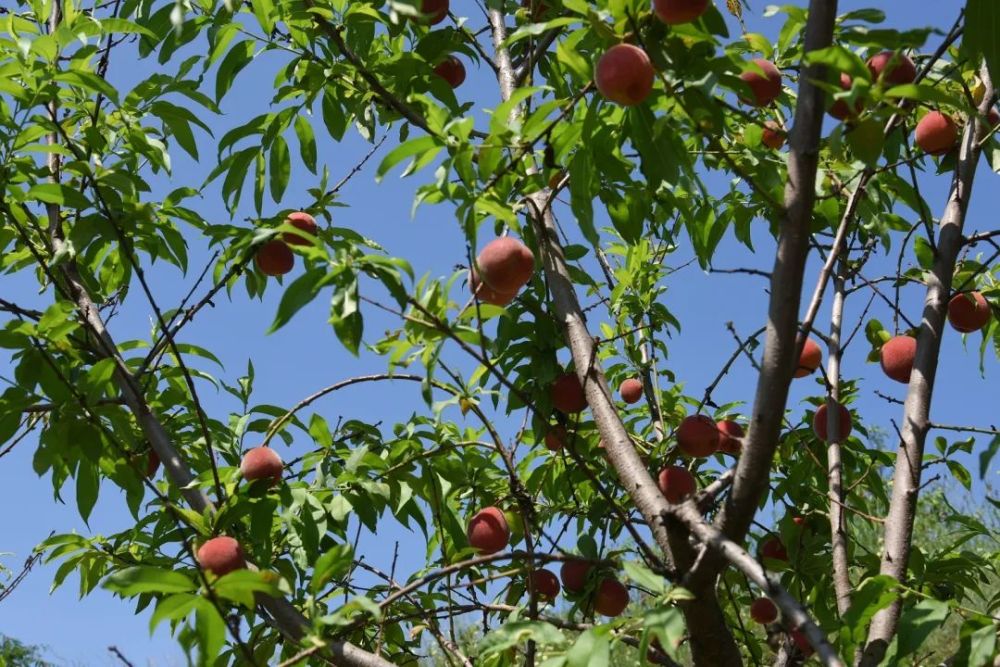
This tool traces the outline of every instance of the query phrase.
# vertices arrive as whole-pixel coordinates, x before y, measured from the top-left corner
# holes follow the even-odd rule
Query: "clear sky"
[[[341,348],[327,322],[327,304],[321,297],[277,334],[265,336],[282,290],[271,287],[263,302],[250,302],[238,288],[231,301],[221,298],[185,330],[183,339],[209,348],[223,360],[225,369],[202,366],[218,377],[234,381],[252,358],[257,376],[255,402],[288,406],[321,387],[354,375],[385,370],[384,361],[368,354],[356,360]],[[136,665],[179,665],[185,662],[163,627],[150,639],[147,612],[134,617],[131,606],[99,590],[78,601],[74,575],[52,596],[47,595],[55,567],[37,567],[12,596],[0,604],[0,631],[30,643],[45,644],[59,664],[93,665],[116,664],[106,647],[116,644]],[[700,395],[734,347],[724,324],[732,320],[743,336],[764,324],[766,281],[748,275],[707,275],[692,263],[673,279],[665,300],[684,328],[669,341],[669,365],[693,395]],[[335,224],[356,229],[411,261],[418,275],[446,276],[464,259],[464,245],[451,211],[446,206],[422,207],[410,218],[413,189],[430,178],[429,170],[402,180],[397,169],[377,186],[373,170],[388,146],[342,192],[347,207],[333,210]],[[52,531],[107,535],[131,524],[121,493],[106,484],[88,527],[74,508],[72,484],[63,489],[68,504],[54,503],[49,478],[38,479],[31,467],[34,441],[30,437],[0,462],[4,483],[0,487],[0,550],[13,553],[1,561],[15,571],[37,543]],[[978,376],[978,337],[966,351],[957,333],[947,331],[932,414],[935,422],[990,425],[998,381]],[[360,386],[322,401],[315,409],[333,424],[339,416],[389,424],[423,408],[415,385]],[[890,431],[901,410],[875,397],[875,390],[902,397],[903,387],[884,378],[877,365],[864,363],[868,345],[860,338],[844,361],[844,376],[865,380],[858,406],[866,421]],[[224,116],[207,118],[217,137],[264,110],[264,99],[254,81],[270,81],[281,57],[271,52],[242,74],[223,105]],[[841,2],[841,11],[876,5],[887,13],[891,27],[951,26],[963,2],[868,2]],[[421,566],[424,544],[421,537],[390,525],[377,539],[363,536],[359,549],[371,563],[388,568],[394,541],[399,540],[402,552],[420,555],[399,569],[406,574]],[[191,248],[193,275],[183,277],[174,269],[158,263],[150,275],[161,304],[176,304],[209,256],[199,240]],[[974,193],[968,228],[981,231],[994,226],[998,202],[996,175],[983,167]],[[717,255],[716,266],[771,269],[771,243],[760,225],[755,256],[727,238]],[[139,292],[131,293],[131,303],[109,325],[118,341],[148,337],[151,315]],[[334,181],[347,172],[369,148],[353,133],[342,145],[321,144],[320,158],[328,164]],[[201,135],[204,162],[198,166],[176,151],[174,179],[157,181],[161,191],[198,182],[213,166],[211,140]],[[136,61],[124,47],[112,60],[109,78],[123,90],[159,67],[154,60]],[[497,89],[488,67],[470,68],[470,78],[458,92],[458,97],[477,100],[477,111],[497,103]],[[751,401],[756,379],[747,364],[740,362],[715,394],[717,402]],[[33,282],[17,276],[1,276],[0,294],[26,304],[38,303]],[[940,215],[948,185],[948,177],[925,177],[921,184],[935,216]],[[753,1],[746,17],[751,30],[774,34],[781,18],[763,19],[764,4]],[[314,183],[301,166],[283,206],[306,204],[305,189]],[[204,385],[201,390],[206,409],[220,419],[236,406]],[[395,323],[368,309],[366,315],[366,340],[374,340]],[[801,415],[803,397],[822,393],[811,380],[794,384],[789,406]],[[208,217],[230,222],[215,191],[196,205]],[[903,305],[912,319],[919,319],[922,291],[906,292]],[[855,322],[867,299],[859,297],[847,301],[846,321]],[[286,460],[309,446],[299,436],[285,456]],[[677,267],[692,257],[684,248],[668,260]],[[814,286],[816,261],[812,261],[806,280],[807,293]],[[0,355],[0,375],[11,376],[7,357]],[[887,311],[877,305],[871,314],[888,323]],[[987,357],[987,375],[995,371],[996,359]],[[457,0],[452,10],[461,13],[468,0]],[[235,222],[253,214],[245,204]],[[817,324],[826,330],[825,307]],[[562,223],[573,226],[564,213]]]

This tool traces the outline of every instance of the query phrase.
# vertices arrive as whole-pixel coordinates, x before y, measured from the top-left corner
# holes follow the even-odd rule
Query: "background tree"
[[[978,517],[1000,439],[987,418],[955,426],[930,419],[942,350],[981,330],[980,365],[1000,336],[992,311],[998,232],[967,219],[974,183],[993,174],[998,8],[972,0],[950,27],[894,31],[878,9],[841,12],[832,0],[768,10],[781,24],[773,40],[745,28],[741,5],[684,0],[470,4],[309,0],[67,2],[36,0],[7,9],[0,92],[1,268],[28,288],[3,291],[0,345],[10,353],[12,376],[0,397],[0,434],[9,450],[34,433],[33,469],[51,479],[57,498],[71,485],[82,520],[90,519],[102,490],[117,488],[135,523],[114,535],[56,534],[39,545],[60,584],[74,572],[84,595],[101,585],[165,623],[195,664],[415,664],[431,644],[449,665],[619,665],[626,655],[663,664],[893,664],[926,661],[932,634],[956,664],[989,664],[997,654],[997,525]],[[265,400],[253,362],[235,377],[195,332],[195,325],[277,292],[273,333],[322,297],[342,349],[376,365],[278,406]],[[733,347],[704,362],[719,368],[705,389],[692,392],[674,372],[671,349],[690,332],[671,297],[689,257],[721,286],[731,271],[767,283],[755,331],[732,329]],[[393,247],[375,225],[339,223],[340,193],[378,152],[375,177],[421,174],[414,201],[457,221],[464,251],[420,278],[411,266],[439,232],[416,247]],[[377,422],[323,417],[324,398],[383,384],[410,386],[412,399]],[[885,449],[860,408],[874,397],[848,363],[865,357],[903,387],[875,395],[896,407]],[[938,473],[953,476],[974,501],[931,496],[948,525],[934,542],[914,541],[921,499]],[[214,117],[236,85],[262,89],[245,123]],[[475,62],[496,80],[490,97],[464,97],[466,66]],[[423,554],[387,548],[390,525],[410,528],[426,538]],[[124,311],[148,315],[152,330],[118,332]],[[372,145],[347,162],[340,148],[355,131]],[[737,268],[718,267],[723,242],[742,247]],[[807,408],[788,402],[793,382],[812,384]],[[126,78],[114,80],[112,64],[135,60]],[[756,387],[731,381],[742,366]],[[226,221],[207,202],[222,201]]]

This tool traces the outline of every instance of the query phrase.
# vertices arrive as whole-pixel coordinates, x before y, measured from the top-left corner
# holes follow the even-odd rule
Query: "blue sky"
[[[222,297],[185,330],[184,340],[208,347],[222,359],[226,369],[204,368],[230,382],[241,374],[252,357],[258,378],[254,403],[290,405],[324,385],[358,374],[383,371],[385,362],[368,354],[356,359],[343,350],[327,324],[327,305],[321,297],[279,332],[266,337],[281,291],[272,287],[262,302],[251,302],[237,289],[231,302]],[[183,665],[182,657],[163,628],[150,640],[147,628],[148,614],[134,616],[130,606],[99,590],[81,601],[77,600],[75,576],[50,597],[48,591],[55,567],[37,567],[12,596],[0,605],[0,632],[51,648],[51,656],[63,664],[115,664],[106,647],[116,644],[136,665]],[[407,179],[398,179],[398,169],[376,185],[373,170],[386,148],[344,189],[342,201],[350,206],[333,210],[335,224],[358,230],[411,261],[418,275],[446,276],[464,259],[464,243],[448,207],[422,207],[410,218],[413,189],[431,177],[428,171]],[[683,331],[669,341],[671,368],[696,397],[711,380],[734,346],[724,324],[731,320],[744,336],[762,325],[766,301],[765,280],[749,276],[708,276],[693,264],[674,277],[666,296],[667,304],[683,323]],[[88,528],[72,503],[72,486],[66,488],[67,505],[53,503],[50,479],[39,479],[30,468],[34,442],[29,438],[0,462],[6,483],[0,486],[2,551],[14,553],[1,561],[16,571],[33,546],[53,531],[107,535],[131,524],[120,493],[106,485]],[[966,351],[959,336],[949,329],[945,339],[932,417],[941,423],[989,425],[998,384],[995,379],[981,379],[978,370],[978,337]],[[423,408],[415,385],[380,383],[336,394],[315,407],[332,424],[340,416],[389,424]],[[902,398],[904,388],[883,377],[877,365],[864,363],[867,347],[862,339],[844,359],[844,376],[864,381],[859,407],[867,422],[891,431],[890,419],[898,419],[900,411],[874,396],[875,389]],[[242,75],[224,103],[222,117],[207,119],[218,137],[264,109],[254,79],[270,81],[279,57],[270,53]],[[841,2],[841,11],[878,4],[887,13],[891,27],[950,26],[963,2],[922,3],[918,13],[908,1],[875,2]],[[423,564],[423,538],[392,527],[376,538],[363,536],[359,549],[374,564],[388,569],[394,540],[400,540],[400,552],[420,555],[399,569],[406,574]],[[993,226],[998,202],[994,173],[982,168],[969,215],[969,230],[985,230]],[[756,233],[757,256],[727,238],[717,257],[716,266],[771,269],[770,242],[765,233]],[[139,293],[131,293],[132,302],[109,325],[118,341],[149,336],[150,314]],[[342,145],[321,145],[320,158],[329,165],[333,180],[346,173],[369,146],[352,133]],[[161,304],[174,304],[189,288],[196,275],[180,276],[175,269],[159,264],[149,274]],[[747,363],[740,362],[715,393],[718,403],[752,399],[755,378]],[[460,98],[475,99],[479,110],[497,103],[497,90],[488,68],[470,68],[470,77],[458,93]],[[113,61],[109,77],[123,89],[158,66],[151,60],[134,62],[123,49]],[[198,182],[213,165],[210,158],[198,166],[176,152],[174,179],[158,183],[165,189]],[[0,293],[24,304],[38,303],[32,282],[21,276],[1,276]],[[926,177],[920,183],[935,216],[941,213],[949,179]],[[780,19],[761,19],[764,5],[754,2],[746,17],[751,30],[774,34]],[[201,393],[208,411],[221,419],[236,405],[203,386]],[[296,207],[313,182],[302,167],[282,206]],[[802,398],[821,393],[811,380],[794,383],[789,406],[802,411]],[[366,339],[370,341],[395,323],[368,309]],[[230,222],[218,198],[210,196],[198,204],[199,210],[221,222]],[[911,319],[919,318],[923,292],[914,290],[904,294],[904,306]],[[847,301],[846,321],[854,322],[868,299],[859,297]],[[208,257],[204,247],[192,246],[192,267],[201,267]],[[309,446],[299,437],[292,448],[281,452],[288,459]],[[684,248],[669,260],[679,266],[692,256]],[[817,263],[811,261],[805,291],[811,293]],[[877,306],[871,314],[888,323],[885,309]],[[10,376],[7,359],[0,356],[0,374]],[[826,330],[826,307],[822,309],[818,325]],[[244,206],[235,222],[252,213]],[[997,361],[987,358],[988,375]]]

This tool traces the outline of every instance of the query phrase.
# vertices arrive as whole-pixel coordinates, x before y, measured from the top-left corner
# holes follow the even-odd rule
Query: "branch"
[[[768,488],[772,459],[778,442],[790,384],[796,363],[798,316],[806,258],[808,254],[821,130],[824,114],[825,92],[813,83],[824,79],[824,68],[816,65],[803,66],[799,81],[799,91],[790,143],[787,186],[785,191],[784,216],[772,274],[764,354],[756,390],[750,427],[737,466],[732,489],[716,521],[723,534],[730,540],[742,541],[750,525],[762,495]],[[836,0],[811,0],[804,40],[804,54],[830,46],[837,9]],[[708,585],[725,565],[723,558],[715,556],[701,560],[694,582],[699,586]]]
[[[880,572],[903,582],[906,577],[917,504],[920,492],[923,451],[930,424],[929,413],[955,263],[963,244],[963,227],[980,153],[980,142],[986,131],[983,120],[995,97],[993,84],[984,65],[979,72],[987,90],[977,112],[968,116],[949,197],[940,221],[936,256],[932,270],[928,275],[925,303],[913,367],[904,408],[904,417],[894,473],[892,496],[885,524],[884,547]],[[890,642],[896,634],[903,600],[897,600],[873,617],[861,663],[861,667],[873,667],[881,663]]]
[[[846,521],[844,517],[844,503],[841,440],[840,434],[844,425],[840,423],[840,410],[836,408],[840,400],[840,369],[841,355],[840,340],[845,298],[845,285],[844,276],[847,269],[847,260],[841,260],[838,265],[838,271],[835,279],[828,348],[827,382],[829,387],[826,404],[827,410],[827,430],[828,438],[827,455],[828,497],[831,502],[829,510],[829,519],[831,531],[833,578],[838,613],[843,618],[850,608],[851,598],[851,587],[847,546]]]

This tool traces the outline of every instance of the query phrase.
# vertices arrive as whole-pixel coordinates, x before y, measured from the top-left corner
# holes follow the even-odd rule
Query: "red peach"
[[[587,406],[586,396],[578,378],[574,373],[567,373],[558,377],[551,386],[550,392],[552,404],[556,409],[565,414],[571,414],[583,411]]]
[[[531,17],[533,21],[537,21],[549,11],[549,5],[541,0],[521,0],[521,6],[531,10]]]
[[[599,614],[610,617],[619,616],[627,607],[629,600],[628,590],[622,583],[612,578],[605,578],[599,584],[596,591],[594,602],[594,610]]]
[[[561,567],[560,576],[563,587],[568,591],[574,593],[578,593],[584,590],[592,567],[590,562],[577,559],[564,561]]]
[[[995,128],[998,125],[1000,125],[1000,112],[998,112],[996,108],[991,108],[987,114],[987,118],[989,125],[989,129]]]
[[[751,90],[754,100],[742,99],[745,103],[760,107],[770,105],[781,93],[781,73],[773,62],[762,58],[758,58],[751,61],[754,66],[749,68],[740,75],[740,79],[747,83]]]
[[[541,597],[551,600],[555,599],[558,595],[560,591],[560,586],[559,581],[555,574],[549,570],[546,569],[534,570],[530,575],[531,581],[537,594]]]
[[[530,280],[534,270],[534,256],[528,247],[518,240],[508,236],[495,239],[486,245],[479,254],[476,261],[479,273],[486,284],[494,290],[506,294],[516,292]]]
[[[675,25],[692,22],[701,17],[707,10],[710,4],[709,0],[653,0],[653,10],[659,19],[668,25]]]
[[[707,457],[714,453],[718,450],[720,435],[715,423],[712,419],[704,415],[690,415],[683,420],[677,430],[677,439],[680,449],[687,455],[693,457]]]
[[[246,567],[244,551],[238,541],[231,537],[225,536],[220,536],[208,540],[199,548],[196,554],[197,560],[201,567],[219,577],[236,570]]]
[[[788,561],[788,553],[781,539],[776,535],[771,535],[764,540],[760,546],[760,554],[761,558],[782,561]]]
[[[629,404],[633,404],[641,400],[643,389],[641,382],[638,379],[630,378],[623,381],[619,388],[620,395],[625,403]]]
[[[449,0],[421,0],[419,8],[421,14],[425,15],[421,22],[431,25],[435,25],[443,21],[447,16],[449,9]]]
[[[809,338],[805,341],[794,377],[799,378],[807,376],[813,373],[820,365],[822,361],[822,350],[813,339]]]
[[[669,466],[660,471],[658,477],[658,487],[667,501],[674,504],[680,503],[695,493],[697,487],[695,478],[687,469],[680,466]]]
[[[272,448],[263,446],[248,450],[243,457],[240,468],[243,477],[248,481],[270,478],[272,486],[280,482],[283,474],[283,464],[281,458]]]
[[[890,378],[898,382],[905,384],[909,382],[916,352],[917,343],[916,339],[910,336],[901,335],[893,337],[883,345],[880,351],[880,361],[883,372]]]
[[[814,653],[814,649],[808,639],[802,631],[798,630],[793,630],[789,633],[793,642],[799,650],[802,652],[803,656],[808,657]]]
[[[917,124],[914,134],[915,143],[927,153],[936,156],[948,153],[956,144],[958,140],[958,130],[951,117],[938,111],[932,111],[925,115]]]
[[[156,473],[161,464],[160,458],[154,450],[150,449],[147,457],[146,478],[152,478]]]
[[[271,240],[259,247],[255,255],[255,262],[261,272],[269,276],[280,276],[288,273],[294,267],[294,256],[288,245],[279,240]]]
[[[741,440],[744,436],[744,430],[740,424],[731,420],[723,420],[716,424],[718,430],[720,434],[719,445],[719,450],[731,454],[738,455],[741,451]]]
[[[912,60],[904,54],[898,54],[891,51],[884,51],[868,59],[867,65],[873,80],[877,81],[881,76],[886,84],[894,86],[912,83],[916,77],[916,69]]]
[[[305,212],[300,211],[291,213],[284,221],[311,236],[315,236],[318,231],[318,226],[313,216]],[[291,232],[285,232],[282,237],[285,243],[292,245],[308,246],[313,244],[310,236],[304,236]]]
[[[777,606],[768,598],[762,597],[754,600],[750,606],[750,615],[753,620],[762,624],[768,624],[773,622],[777,619],[778,613]]]
[[[445,80],[453,89],[459,87],[464,81],[466,77],[466,70],[461,60],[454,56],[449,56],[435,66],[433,70],[435,74]]]
[[[499,552],[508,544],[510,537],[510,530],[503,511],[496,507],[491,506],[480,511],[470,519],[467,530],[467,535],[470,545],[482,554],[487,555]]]
[[[954,295],[949,302],[948,309],[948,319],[953,328],[962,333],[970,333],[981,329],[989,322],[991,315],[991,310],[984,296],[978,290]]]
[[[813,423],[813,428],[814,432],[819,439],[823,441],[828,441],[827,416],[827,404],[823,403],[817,410],[814,416]],[[840,436],[838,441],[846,440],[852,431],[852,425],[850,412],[846,407],[841,404],[837,403],[839,410],[839,417],[838,428],[840,432]]]
[[[642,103],[652,91],[655,79],[655,72],[648,56],[641,48],[630,44],[617,44],[604,53],[598,61],[595,71],[595,80],[598,91],[607,99],[624,106],[633,106]]]
[[[778,150],[783,147],[786,139],[786,133],[776,121],[769,120],[764,123],[763,128],[761,142],[767,147],[774,150]]]
[[[474,269],[471,269],[469,273],[469,283],[471,291],[477,296],[480,302],[500,306],[508,306],[517,296],[517,291],[506,293],[495,290],[480,281],[478,275]]]
[[[864,105],[863,101],[859,99],[855,102],[853,110],[850,108],[845,100],[835,100],[827,112],[836,119],[842,121],[850,117],[856,117],[863,111]],[[839,81],[841,89],[845,91],[850,90],[853,84],[852,78],[847,73],[841,73]]]
[[[567,434],[565,428],[561,425],[555,425],[546,434],[544,439],[545,445],[548,450],[553,452],[562,450],[567,439]]]

